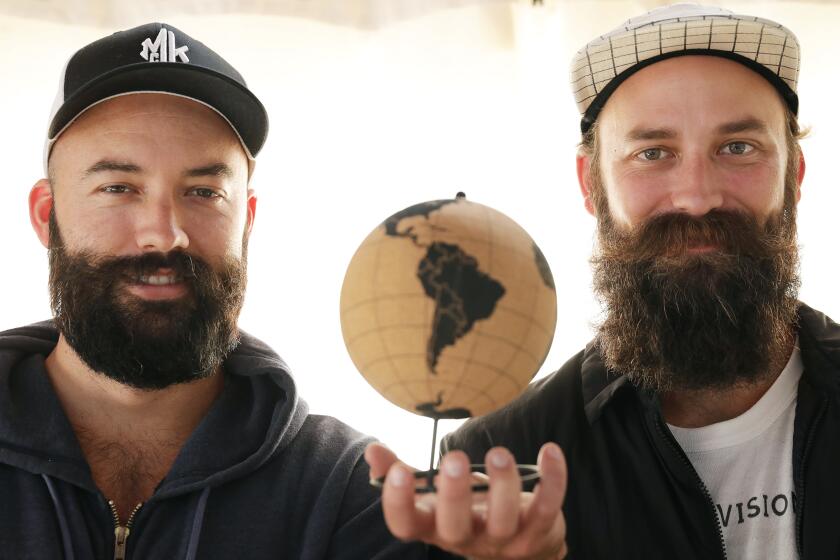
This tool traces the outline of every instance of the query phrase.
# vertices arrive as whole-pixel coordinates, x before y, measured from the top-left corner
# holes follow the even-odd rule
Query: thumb
[[[564,455],[560,447],[556,443],[550,442],[543,445],[538,456],[538,466],[540,473],[540,481],[535,491],[541,501],[555,506],[559,509],[564,501],[567,488],[567,466]]]
[[[364,454],[365,459],[370,468],[370,477],[373,479],[385,476],[388,470],[393,463],[397,462],[397,457],[392,451],[385,446],[377,442],[368,445]]]

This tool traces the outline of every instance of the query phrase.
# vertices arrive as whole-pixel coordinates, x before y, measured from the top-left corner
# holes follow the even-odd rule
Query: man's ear
[[[249,236],[253,228],[256,213],[257,201],[257,197],[255,193],[254,189],[249,188],[247,192],[247,232]]]
[[[805,174],[806,166],[804,155],[800,149],[799,160],[799,164],[797,176],[797,193],[796,198],[797,204],[801,198],[801,186],[803,182]]]
[[[591,158],[583,153],[582,151],[578,151],[576,158],[576,167],[579,184],[580,189],[584,199],[584,206],[589,213],[594,216],[595,212],[591,197]]]
[[[48,179],[40,179],[31,189],[28,200],[30,219],[31,224],[40,241],[44,247],[49,248],[49,216],[54,204],[52,189]]]

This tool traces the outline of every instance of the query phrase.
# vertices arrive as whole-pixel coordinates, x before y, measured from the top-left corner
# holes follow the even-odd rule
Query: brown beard
[[[141,389],[154,390],[207,377],[213,374],[239,341],[237,321],[243,302],[246,283],[246,260],[247,238],[243,238],[243,255],[241,259],[226,257],[216,270],[198,257],[179,251],[123,257],[96,255],[87,252],[69,253],[64,246],[54,212],[50,217],[50,244],[49,251],[51,304],[57,327],[72,348],[91,369],[125,385]],[[127,293],[125,288],[143,275],[153,274],[159,268],[168,268],[182,278],[188,289],[184,296],[171,300],[147,301]]]
[[[796,176],[788,175],[784,208],[762,225],[752,216],[738,212],[715,210],[701,217],[672,213],[657,216],[626,233],[614,223],[603,196],[603,187],[596,173],[594,189],[600,190],[595,200],[599,247],[592,259],[595,291],[605,310],[605,319],[598,329],[597,342],[608,369],[625,375],[635,384],[655,391],[721,389],[752,383],[771,375],[786,362],[797,320],[798,262],[795,217]],[[705,245],[715,247],[711,252],[691,253],[688,249]]]

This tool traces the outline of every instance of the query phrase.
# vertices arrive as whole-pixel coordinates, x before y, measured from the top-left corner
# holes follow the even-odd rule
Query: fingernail
[[[559,447],[555,445],[548,445],[546,448],[546,452],[552,459],[557,460],[561,460],[561,452]]]
[[[464,469],[462,464],[458,461],[452,459],[444,461],[443,470],[446,475],[450,477],[455,478],[462,476],[464,473]]]
[[[405,486],[408,482],[408,476],[406,472],[402,469],[398,467],[393,467],[388,477],[388,481],[392,486],[397,487],[401,487]]]
[[[501,450],[495,450],[490,453],[490,462],[494,467],[499,469],[504,468],[508,466],[510,462],[508,454]]]

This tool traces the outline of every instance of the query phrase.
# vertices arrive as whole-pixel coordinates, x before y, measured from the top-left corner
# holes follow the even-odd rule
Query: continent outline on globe
[[[459,199],[445,199],[416,204],[396,213],[381,223],[360,246],[349,267],[342,291],[342,328],[351,358],[368,381],[385,397],[407,410],[434,418],[457,418],[483,413],[512,399],[526,386],[547,356],[556,323],[556,297],[553,279],[544,256],[528,233],[507,216],[486,206]],[[417,389],[420,384],[416,366],[407,377],[401,372],[403,355],[387,359],[389,342],[398,347],[405,345],[379,334],[379,352],[385,352],[386,358],[372,360],[363,356],[364,352],[352,347],[366,330],[353,328],[350,311],[360,304],[346,302],[354,263],[365,250],[376,253],[386,247],[393,251],[400,250],[386,243],[386,238],[404,241],[424,250],[414,266],[413,274],[423,293],[434,306],[426,333],[424,354],[426,390]],[[494,277],[494,271],[481,266],[487,255],[475,256],[457,240],[470,220],[477,216],[489,225],[484,229],[474,230],[463,238],[490,236],[471,242],[488,244],[491,256],[495,242],[497,255],[500,247],[510,249],[486,232],[496,235],[494,227],[518,243],[516,255],[520,261],[532,265],[501,267],[510,274],[529,276],[528,292],[541,292],[541,299],[533,298],[534,305],[542,314],[539,321],[522,319],[534,310],[506,309],[506,321],[525,325],[516,336],[527,340],[509,340],[512,359],[500,361],[516,371],[506,376],[490,363],[480,371],[480,360],[451,357],[462,362],[461,374],[437,381],[440,360],[446,349],[455,347],[461,339],[470,337],[476,325],[493,318],[499,304],[510,291],[504,278]],[[502,401],[479,386],[490,375],[494,376],[497,392],[503,376],[516,386],[503,390]],[[496,346],[503,346],[506,330],[495,324],[493,333],[487,332],[482,336],[500,339]],[[378,306],[376,290],[366,287],[365,298],[373,299]],[[375,310],[368,313],[374,325],[381,323]],[[373,283],[385,281],[375,274],[364,277]],[[499,263],[491,258],[485,263],[499,271]],[[448,221],[434,219],[443,211]],[[427,398],[418,400],[419,392],[426,392]],[[380,369],[371,372],[374,362]],[[378,262],[379,257],[371,258],[367,261]]]

